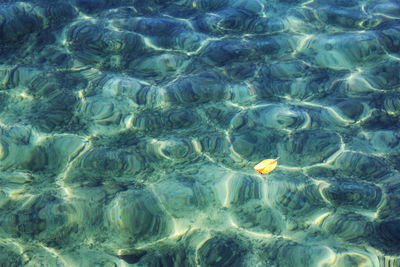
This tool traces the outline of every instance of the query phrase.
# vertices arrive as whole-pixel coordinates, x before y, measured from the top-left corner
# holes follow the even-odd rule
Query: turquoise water
[[[7,0],[0,4],[0,266],[122,266],[249,266],[253,267],[350,266],[400,266],[400,2],[396,0],[314,0],[309,1],[293,0],[131,0],[19,1]],[[278,167],[267,175],[260,175],[252,168],[263,159],[278,158]]]

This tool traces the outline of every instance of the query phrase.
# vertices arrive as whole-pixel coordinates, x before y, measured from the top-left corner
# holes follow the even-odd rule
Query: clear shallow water
[[[213,0],[151,1],[106,0],[44,1],[3,1],[0,7],[0,110],[1,114],[0,163],[0,266],[400,266],[400,145],[399,140],[400,90],[400,3],[396,1],[269,1],[253,0],[239,1]],[[259,175],[251,168],[261,160],[280,156],[278,168],[266,176]]]

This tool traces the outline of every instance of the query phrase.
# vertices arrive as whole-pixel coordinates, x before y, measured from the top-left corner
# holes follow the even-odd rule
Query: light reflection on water
[[[399,182],[400,46],[400,5],[397,1],[287,0],[283,1],[243,0],[125,1],[16,1],[10,0],[0,5],[0,102],[0,266],[388,266],[400,266],[400,187]],[[263,177],[252,170],[253,166],[264,159],[280,157],[277,168]]]

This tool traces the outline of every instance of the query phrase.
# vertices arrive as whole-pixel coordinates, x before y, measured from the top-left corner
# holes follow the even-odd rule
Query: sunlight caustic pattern
[[[6,0],[0,7],[0,266],[124,267],[129,266],[269,266],[362,267],[400,266],[400,3],[395,0],[164,0],[35,0]]]

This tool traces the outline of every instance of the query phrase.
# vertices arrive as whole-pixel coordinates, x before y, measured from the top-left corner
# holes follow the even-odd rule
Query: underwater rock
[[[122,259],[126,262],[130,264],[135,264],[152,267],[173,266],[182,266],[187,267],[191,266],[190,264],[193,260],[189,261],[190,255],[186,250],[186,249],[179,244],[175,245],[170,244],[166,243],[167,244],[161,244],[157,246],[152,247],[145,250],[139,250],[129,251],[129,254],[123,255],[118,255],[118,257]]]
[[[65,266],[71,265],[92,266],[117,267],[122,264],[124,264],[119,258],[109,253],[102,253],[97,250],[89,245],[85,245],[87,246],[83,246],[78,250],[70,251],[66,252],[61,255],[56,255],[59,257],[52,257],[46,256],[46,258],[51,258],[51,259],[55,258],[54,261],[49,263],[40,261],[40,258],[33,262],[38,265],[43,264],[44,266],[55,265],[59,265],[63,267]],[[64,264],[62,266],[60,262]],[[44,265],[48,263],[50,265]]]
[[[248,160],[242,160],[238,159],[234,152],[233,153],[231,144],[226,135],[222,134],[211,134],[208,136],[201,136],[194,140],[195,146],[199,151],[201,155],[205,155],[207,158],[211,158],[213,161],[222,163],[224,165],[233,167],[238,164],[242,167]],[[247,153],[242,151],[239,153]],[[241,148],[236,147],[237,150]]]
[[[229,146],[230,146],[229,142],[226,137],[227,136],[220,134],[222,135],[212,135],[199,137],[200,150],[204,153],[208,153],[214,156],[216,157],[214,158],[219,158],[229,153]]]
[[[396,116],[396,115],[400,114],[400,95],[389,95],[391,96],[387,96],[384,100],[384,109],[388,114]]]
[[[303,54],[307,61],[316,64],[321,67],[339,70],[344,69],[350,69],[361,65],[366,62],[370,62],[378,59],[384,52],[375,34],[371,32],[367,32],[363,33],[340,33],[328,35],[320,35],[317,37],[311,38],[304,47],[301,52]]]
[[[399,176],[397,175],[393,175],[386,179],[382,183],[382,188],[385,192],[385,196],[384,201],[378,211],[378,214],[380,219],[388,221],[397,219],[400,211],[400,197],[398,193],[400,189]]]
[[[217,13],[220,18],[217,24],[217,28],[222,34],[237,33],[243,33],[247,31],[252,22],[254,18],[253,14],[247,12],[243,10],[236,8],[227,8]]]
[[[348,95],[350,97],[357,97],[365,95],[370,94],[372,93],[373,89],[370,84],[366,81],[364,77],[362,77],[362,74],[358,72],[355,73],[351,74],[351,76],[346,78],[346,74],[343,75],[343,79],[337,78],[338,79],[332,81],[330,86],[331,86],[329,90],[334,91],[339,93]]]
[[[104,148],[98,147],[100,148],[93,148],[83,151],[79,151],[78,157],[71,162],[72,168],[63,179],[66,184],[71,185],[85,185],[94,186],[103,183],[108,183],[112,182],[116,184],[134,184],[143,177],[139,174],[149,173],[146,171],[151,171],[151,167],[144,171],[145,165],[144,159],[135,152],[122,150]]]
[[[207,115],[207,120],[210,124],[210,125],[214,126],[218,129],[225,129],[229,128],[233,117],[237,114],[238,108],[227,103],[221,102],[217,102],[217,103],[209,105],[204,106],[204,110],[206,117]],[[232,91],[227,94],[231,95]]]
[[[327,231],[331,234],[347,241],[356,243],[360,243],[366,240],[366,238],[372,234],[373,230],[372,224],[368,218],[363,216],[356,213],[348,212],[350,213],[334,213],[327,216],[321,223],[322,228]]]
[[[179,31],[190,30],[189,24],[180,20],[169,17],[135,17],[133,18],[126,19],[114,21],[113,22],[114,25],[123,29],[150,36],[170,36]]]
[[[400,78],[397,72],[400,67],[399,61],[391,62],[390,61],[373,68],[367,73],[363,74],[363,78],[374,88],[375,88],[387,91],[392,90],[396,90],[400,84]]]
[[[46,170],[56,171],[65,166],[71,159],[75,154],[78,151],[83,147],[84,141],[81,137],[73,135],[58,135],[60,136],[55,136],[51,138],[47,138],[43,141],[38,144],[37,145],[45,150],[47,157],[46,166]]]
[[[32,134],[32,128],[28,126],[19,125],[16,125],[12,126],[4,127],[0,128],[0,130],[1,134],[11,138],[13,143],[21,145],[27,145],[30,141]]]
[[[3,241],[2,241],[0,245],[0,262],[7,263],[8,266],[17,267],[15,266],[20,266],[24,264],[23,261],[22,255],[20,255],[19,248],[14,244],[8,244]]]
[[[143,256],[147,254],[147,251],[145,250],[137,250],[133,251],[129,251],[129,253],[119,255],[117,256],[126,262],[130,264],[134,264],[139,262],[142,258]],[[153,256],[152,259],[154,259],[154,256],[152,255]]]
[[[201,33],[208,34],[212,33],[215,34],[222,34],[222,32],[218,28],[218,24],[222,19],[221,17],[216,14],[212,13],[201,13],[201,14],[197,16],[193,19],[192,23],[196,31],[203,32]]]
[[[183,218],[188,217],[188,214],[192,214],[197,211],[202,210],[211,204],[216,202],[215,197],[210,191],[210,190],[192,179],[187,177],[181,177],[177,179],[169,179],[155,185],[155,190],[162,203],[163,207],[165,207],[169,214],[177,218]]]
[[[303,62],[298,60],[291,60],[289,61],[284,61],[269,65],[268,68],[269,75],[280,80],[290,80],[301,77],[312,75],[315,71],[312,69]]]
[[[206,40],[206,36],[197,32],[189,31],[183,32],[182,31],[175,33],[172,37],[170,36],[153,37],[151,38],[153,45],[161,47],[167,49],[173,49],[179,51],[184,51],[189,53],[192,52],[196,52]]]
[[[39,69],[31,67],[17,67],[11,68],[13,67],[2,66],[2,70],[4,89],[11,88],[19,86],[25,86],[29,88],[34,89],[34,84],[36,79],[41,80],[45,77],[45,74]],[[49,81],[48,83],[52,83],[54,81]]]
[[[86,13],[95,13],[102,10],[109,8],[114,7],[126,1],[122,0],[74,0],[73,3],[81,10]]]
[[[239,175],[230,179],[228,185],[227,185],[229,193],[229,203],[233,205],[239,205],[244,204],[249,201],[254,199],[256,200],[260,200],[264,198],[264,186],[262,182],[259,178],[252,176],[239,176]]]
[[[229,89],[230,101],[235,104],[240,105],[244,105],[249,104],[257,98],[257,94],[256,90],[253,86],[246,83],[236,83],[238,84],[233,84]],[[232,117],[236,114],[232,112]],[[231,70],[227,70],[228,74],[230,76],[229,71]],[[235,108],[232,106],[230,106],[230,109]],[[255,69],[252,70],[256,71]]]
[[[259,34],[274,34],[278,33],[283,32],[288,29],[289,25],[288,25],[287,21],[280,17],[272,17],[270,18],[259,18],[252,21],[251,20],[251,24],[248,26],[248,30],[250,33]]]
[[[198,118],[196,114],[187,109],[177,109],[179,108],[160,113],[156,110],[149,112],[149,110],[145,110],[135,116],[132,120],[131,124],[133,128],[142,131],[146,132],[153,135],[158,133],[164,130],[169,130],[176,129],[187,128],[191,127]]]
[[[361,153],[351,152],[344,152],[335,160],[334,165],[341,174],[347,176],[360,178],[361,180],[372,181],[377,181],[384,176],[389,173],[390,169],[379,158],[366,155]]]
[[[9,202],[10,204],[10,195],[6,192],[4,190],[0,190],[0,208],[5,208],[5,207]],[[4,182],[3,180],[2,182]]]
[[[200,266],[242,266],[245,251],[237,241],[231,238],[218,235],[209,239],[201,245],[198,249],[198,262]]]
[[[266,100],[273,99],[277,101],[283,102],[295,100],[301,100],[320,99],[331,91],[331,84],[339,73],[338,71],[329,71],[311,67],[301,61],[289,60],[291,61],[284,61],[274,64],[263,64],[260,68],[256,83],[259,88],[260,89],[256,91],[261,98]]]
[[[378,257],[374,255],[370,254],[366,254],[362,252],[356,251],[358,252],[352,251],[351,252],[341,253],[337,255],[337,259],[334,264],[338,267],[343,267],[350,266],[356,264],[356,265],[373,266],[375,261],[376,262]],[[384,264],[380,264],[379,266],[384,266]]]
[[[388,266],[392,265],[395,266],[400,264],[400,257],[386,256],[380,256],[378,257],[379,261],[379,263],[381,266],[390,265]]]
[[[253,128],[257,129],[256,132],[261,132],[265,131],[265,128],[271,128],[279,130],[282,129],[290,129],[292,130],[304,127],[306,127],[309,120],[310,119],[307,113],[299,108],[287,105],[280,105],[270,104],[272,105],[263,106],[254,108],[242,113],[239,113],[232,121],[232,128],[235,129],[249,128]]]
[[[234,63],[229,65],[223,66],[225,67],[225,71],[228,77],[233,80],[241,82],[241,81],[252,78],[257,70],[258,69],[254,66],[250,66],[246,64],[240,62],[236,62]]]
[[[45,22],[47,24],[51,27],[56,27],[58,28],[66,23],[71,21],[77,16],[77,12],[73,6],[67,2],[59,1],[54,1],[56,2],[42,4],[42,5],[39,4],[41,8],[39,12],[41,16]]]
[[[394,127],[398,127],[398,120],[396,120],[396,116],[394,114],[388,113],[382,110],[372,110],[370,114],[366,119],[361,122],[361,125],[364,129],[369,130],[374,130],[391,129]]]
[[[324,264],[331,264],[334,258],[333,251],[329,248],[325,246],[310,244],[301,244],[291,241],[283,239],[278,239],[269,244],[264,246],[262,255],[266,265],[275,264],[273,263],[279,262],[279,266],[314,266],[312,267],[320,266]]]
[[[190,62],[190,58],[186,55],[181,53],[165,53],[161,54],[155,55],[150,56],[140,57],[130,62],[127,68],[128,72],[132,74],[135,77],[145,79],[156,82],[166,80],[172,80],[177,77],[181,73],[185,71]]]
[[[322,2],[320,1],[311,3],[310,7],[316,8],[318,5],[325,4],[330,6],[334,6],[342,8],[359,8],[360,4],[359,1],[355,0],[327,0]]]
[[[243,10],[244,12],[251,13],[255,15],[259,15],[259,16],[263,15],[266,8],[264,4],[258,0],[239,0],[231,3],[231,6],[237,9]]]
[[[379,16],[394,18],[399,18],[400,16],[400,4],[396,1],[381,1],[377,2],[372,2],[368,3],[365,7],[365,9],[369,14]]]
[[[244,159],[248,162],[249,161],[253,161],[254,165],[258,162],[263,158],[265,158],[266,153],[269,155],[277,155],[276,144],[279,140],[282,133],[277,131],[269,130],[271,131],[266,131],[260,127],[255,129],[246,126],[250,126],[251,125],[248,124],[234,132],[230,135],[230,139],[232,147],[234,153],[234,157],[240,156],[240,158]]]
[[[271,207],[275,208],[282,212],[283,214],[287,214],[294,218],[299,218],[309,216],[326,206],[326,204],[323,199],[319,192],[317,185],[313,184],[291,184],[284,182],[280,182],[272,181],[267,183],[266,198]]]
[[[113,78],[114,79],[118,79],[119,75],[118,76],[114,75],[108,75],[99,70],[95,68],[91,68],[89,69],[85,69],[80,72],[82,76],[87,82],[87,83],[84,90],[81,90],[77,92],[80,98],[88,97],[92,97],[101,95],[103,89],[107,90],[108,89],[104,88],[107,84],[110,86],[114,86],[110,84],[108,84],[108,82],[112,83]],[[112,90],[114,89],[109,89]],[[105,95],[108,96],[110,95]]]
[[[376,209],[380,203],[383,197],[382,190],[378,187],[372,184],[339,180],[334,183],[327,185],[322,185],[320,188],[322,195],[334,205],[337,207],[340,206],[351,208],[372,209]]]
[[[253,48],[256,52],[254,58],[260,60],[260,59],[264,60],[265,58],[276,59],[281,57],[285,58],[284,54],[285,55],[289,54],[294,52],[300,44],[300,39],[296,36],[284,34],[274,34],[270,35],[259,35],[249,36],[244,39],[247,44]]]
[[[263,99],[273,99],[285,101],[285,99],[298,100],[304,100],[306,101],[315,99],[319,99],[324,96],[328,92],[330,88],[328,86],[330,81],[328,76],[322,74],[321,76],[315,73],[306,80],[302,77],[298,78],[295,78],[289,81],[285,81],[274,79],[269,78],[271,77],[262,77],[258,82],[259,86],[258,95]]]
[[[0,169],[4,171],[5,170],[13,170],[17,169],[19,170],[29,168],[29,163],[33,158],[34,150],[31,141],[32,130],[31,127],[26,127],[17,125],[15,126],[6,126],[0,127]]]
[[[223,7],[229,3],[229,1],[227,0],[197,0],[193,2],[192,0],[166,0],[168,1],[162,0],[152,0],[156,3],[162,5],[168,5],[184,7],[194,9],[198,9],[202,11],[212,11],[217,10]]]
[[[201,10],[210,11],[221,9],[221,8],[226,6],[229,2],[230,1],[224,0],[196,0],[194,8],[197,8]],[[193,5],[192,2],[193,1],[187,0],[185,2],[190,5]]]
[[[13,73],[15,69],[11,66],[6,66],[2,65],[0,68],[0,90],[2,90],[14,87],[16,85],[12,84]]]
[[[189,144],[186,142],[182,141],[182,142],[177,141],[173,141],[171,142],[167,142],[161,145],[160,151],[164,156],[173,158],[174,159],[184,158],[184,157],[188,156],[189,152],[191,152],[191,148]]]
[[[166,92],[167,101],[175,103],[187,103],[192,105],[194,103],[204,103],[213,101],[220,101],[226,99],[227,97],[225,86],[222,82],[222,78],[215,73],[209,72],[204,72],[196,75],[183,78],[176,80],[172,85],[165,88]]]
[[[232,211],[232,218],[235,224],[242,228],[256,232],[261,233],[269,233],[278,234],[285,229],[285,223],[280,213],[274,209],[256,200],[251,200],[242,204],[233,206],[231,209]]]
[[[84,21],[73,23],[69,28],[66,34],[68,47],[73,50],[80,59],[88,63],[95,64],[99,64],[105,68],[118,69],[124,66],[132,59],[143,53],[145,48],[144,42],[141,36],[135,33],[119,31],[113,31],[106,28],[102,25]]]
[[[400,137],[398,132],[387,130],[383,130],[381,131],[376,131],[369,133],[368,134],[370,144],[378,151],[380,152],[389,153],[392,151],[396,150],[396,148],[399,144]]]
[[[113,77],[105,82],[101,89],[103,96],[108,97],[112,97],[117,99],[122,100],[127,97],[133,100],[136,104],[141,105],[154,105],[160,101],[157,92],[154,92],[148,84],[144,83],[139,80],[133,78],[127,77]]]
[[[126,30],[142,34],[149,37],[149,39],[153,45],[168,49],[181,49],[187,51],[194,51],[200,47],[201,43],[205,40],[206,36],[193,31],[188,23],[181,20],[173,19],[170,17],[137,17],[128,19],[114,20],[113,25]]]
[[[363,106],[362,102],[361,102],[354,99],[352,100],[344,100],[339,102],[334,106],[339,109],[341,113],[351,120],[356,121],[359,119],[362,114],[364,110],[364,106]]]
[[[367,17],[365,13],[360,8],[354,9],[356,8],[347,8],[339,7],[330,6],[326,7],[317,9],[317,16],[320,20],[329,25],[342,27],[347,28],[352,28],[356,29],[365,26],[376,26],[380,23],[378,19],[374,19]]]
[[[239,39],[222,39],[224,40],[213,41],[209,42],[208,45],[203,48],[201,52],[201,58],[203,62],[210,65],[219,67],[231,64],[235,62],[248,61],[252,60],[254,57],[254,50],[247,45]]]
[[[271,17],[266,18],[260,14],[256,13],[262,13],[261,9],[262,9],[261,3],[257,1],[243,1],[238,4],[241,8],[226,8],[214,13],[202,13],[194,18],[193,23],[196,30],[207,34],[220,36],[230,34],[252,33],[259,34],[269,34],[281,32],[286,29],[286,24],[284,20],[278,17],[270,18]]]
[[[53,94],[58,91],[62,87],[59,80],[58,80],[56,76],[51,74],[52,73],[47,73],[43,72],[38,75],[36,75],[31,79],[27,80],[26,85],[30,90],[30,92],[36,95],[37,96],[48,96]],[[18,70],[18,74],[20,75],[19,79],[24,79],[20,76],[24,75],[27,75],[27,73],[23,73]]]
[[[110,177],[120,176],[126,174],[134,174],[140,171],[143,166],[142,158],[133,153],[103,148],[104,149],[94,149],[90,150],[85,153],[79,158],[77,162],[80,167],[82,171],[88,174],[101,176]]]
[[[172,221],[153,193],[147,190],[128,190],[130,191],[120,192],[109,205],[106,212],[109,225],[107,227],[109,231],[113,232],[113,243],[119,244],[120,243],[130,246],[138,243],[139,242],[150,242],[158,240],[167,236],[172,233],[173,229]]]
[[[329,131],[319,130],[299,130],[301,131],[296,131],[287,137],[284,137],[282,141],[277,144],[278,155],[280,155],[282,164],[293,166],[298,166],[303,167],[318,163],[321,163],[325,161],[336,152],[340,149],[341,145],[340,137],[335,133]]]
[[[392,23],[387,23],[382,25],[382,30],[377,32],[378,40],[384,47],[388,52],[393,53],[399,55],[400,51],[400,36],[399,38],[400,27],[398,24]],[[400,6],[400,5],[396,4],[398,5],[399,8]],[[387,3],[386,1],[385,4]]]
[[[15,46],[20,46],[24,41],[28,39],[30,35],[43,29],[43,22],[41,18],[32,13],[32,5],[28,3],[20,2],[13,4],[9,5],[7,4],[0,9],[0,38],[2,41],[0,45],[0,48],[9,48]]]
[[[8,144],[5,142],[0,142],[0,160],[1,160],[5,159],[8,155],[9,151],[8,153]]]
[[[77,228],[77,224],[69,219],[75,213],[74,206],[64,203],[61,199],[49,194],[35,195],[34,197],[19,208],[9,213],[0,223],[2,229],[12,236],[21,237],[26,240],[36,239],[51,246],[62,246],[75,239],[75,242],[79,237],[75,235]]]
[[[256,136],[252,134],[245,135],[247,136],[234,135],[231,137],[233,150],[240,155],[245,158],[255,158],[259,157],[260,150],[262,150],[263,149],[259,149],[261,144],[267,144],[261,140]]]
[[[295,129],[305,127],[309,119],[308,114],[304,111],[295,107],[275,106],[272,105],[267,107],[253,110],[251,112],[253,116],[253,120],[255,121],[259,120],[261,122],[260,126],[268,127],[278,129]]]
[[[268,36],[262,36],[264,35],[259,36],[255,35],[256,36],[250,36],[245,39],[246,43],[256,51],[260,54],[257,56],[269,56],[273,57],[274,55],[278,55],[281,53],[290,52],[288,51],[292,50],[290,40],[286,39],[285,36],[276,35]]]
[[[293,32],[301,32],[307,34],[313,34],[321,29],[321,27],[324,27],[324,23],[317,19],[316,13],[313,9],[305,8],[297,8],[293,9],[288,9],[287,14],[286,21],[287,19],[288,28]]]
[[[138,1],[134,3],[138,5],[126,5],[120,6],[110,9],[103,10],[103,12],[99,15],[102,17],[108,20],[112,20],[112,21],[124,18],[129,19],[127,18],[143,15],[147,13],[143,12],[143,11],[147,9],[147,11],[152,8],[154,7],[154,3],[148,2],[148,5],[144,7],[140,7],[140,1],[138,0]]]
[[[119,125],[123,114],[123,106],[116,103],[121,103],[109,98],[97,98],[93,97],[88,99],[83,103],[82,108],[83,113],[88,121],[92,121],[96,124],[103,125],[108,125],[112,124]]]
[[[83,22],[79,23],[76,23],[70,26],[67,33],[67,40],[70,44],[71,48],[81,49],[83,53],[83,55],[87,54],[85,59],[90,60],[91,53],[93,54],[93,58],[91,62],[95,62],[100,60],[98,56],[102,54],[101,44],[94,43],[93,46],[91,43],[101,39],[102,32],[102,28],[98,25],[88,22]],[[85,46],[89,47],[87,51],[85,51]]]
[[[45,170],[49,163],[49,156],[45,147],[40,145],[36,145],[38,146],[33,147],[29,154],[26,158],[26,161],[21,165],[22,169],[28,170],[34,172],[40,172],[45,171]]]
[[[45,132],[58,131],[62,131],[75,130],[80,127],[74,124],[79,124],[79,121],[76,121],[74,117],[74,112],[77,105],[77,98],[70,93],[61,91],[56,91],[51,94],[43,93],[47,96],[41,97],[41,101],[37,103],[32,107],[31,112],[28,117],[34,126],[40,130]]]
[[[193,145],[190,140],[180,139],[175,139],[171,138],[169,139],[163,139],[155,141],[154,139],[146,143],[143,147],[140,145],[138,146],[142,149],[141,151],[146,155],[149,162],[154,161],[158,164],[160,159],[171,161],[172,160],[177,163],[188,163],[196,159],[198,156]]]
[[[392,220],[390,221],[384,221],[374,224],[374,234],[370,236],[369,240],[372,245],[378,249],[390,255],[400,255],[400,220]]]

